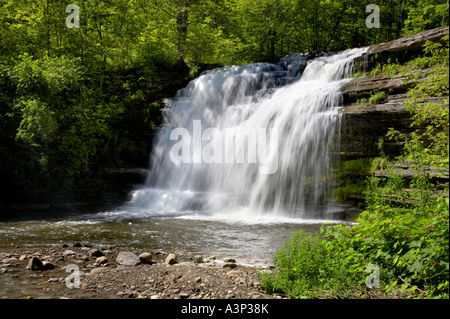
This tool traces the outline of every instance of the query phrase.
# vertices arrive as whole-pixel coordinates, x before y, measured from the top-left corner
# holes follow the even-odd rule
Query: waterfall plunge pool
[[[172,99],[167,100],[163,123],[156,139],[150,159],[150,175],[145,185],[134,192],[131,202],[116,210],[96,214],[0,222],[0,246],[51,246],[81,242],[96,247],[112,245],[123,248],[170,252],[185,252],[231,256],[242,263],[254,264],[271,262],[273,254],[293,232],[302,229],[314,234],[324,222],[341,223],[347,220],[353,208],[334,203],[332,178],[333,166],[332,155],[336,153],[340,120],[339,109],[342,105],[341,88],[353,71],[354,59],[360,57],[368,48],[350,49],[334,55],[308,60],[307,56],[296,56],[292,59],[286,59],[276,65],[265,63],[226,67],[209,71],[193,80]],[[200,146],[209,142],[201,139],[190,138],[177,142],[172,138],[174,130],[195,134],[195,124],[221,132],[231,128],[244,130],[267,129],[263,132],[277,132],[276,147],[268,149],[265,163],[270,174],[259,174],[258,164],[252,163],[208,164],[194,159],[202,159],[201,147],[192,147],[196,143]],[[195,154],[181,154],[189,159],[181,163],[171,160],[174,143],[179,143],[181,150],[193,150]],[[246,149],[233,149],[233,143],[219,147],[222,154],[243,153]],[[256,147],[252,147],[247,156],[253,158]]]
[[[62,213],[56,213],[52,216],[36,218],[34,213],[22,215],[20,219],[12,219],[0,222],[0,247],[6,248],[17,247],[52,247],[66,244],[70,246],[77,242],[98,248],[105,248],[111,245],[123,249],[200,254],[205,258],[214,254],[217,258],[232,257],[242,264],[266,266],[272,264],[272,257],[276,250],[283,247],[283,242],[290,237],[291,233],[301,229],[314,234],[323,223],[351,223],[357,210],[349,206],[341,205],[330,215],[330,219],[321,219],[307,220],[272,215],[258,216],[242,212],[209,214],[204,212],[184,212],[160,214],[148,214],[144,212],[117,210],[94,214],[74,214],[67,216]],[[331,219],[336,216],[345,217],[345,219]]]

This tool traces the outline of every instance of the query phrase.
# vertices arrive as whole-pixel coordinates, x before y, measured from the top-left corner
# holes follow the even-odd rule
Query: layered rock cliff
[[[341,159],[351,159],[363,157],[379,156],[378,143],[379,139],[385,137],[390,127],[402,132],[408,132],[412,130],[410,126],[411,122],[410,114],[404,109],[403,104],[407,90],[415,85],[420,79],[412,79],[409,75],[413,74],[425,73],[431,69],[422,69],[413,71],[407,75],[400,75],[386,76],[382,74],[374,77],[363,76],[354,79],[346,84],[342,90],[345,106],[343,113],[341,131]],[[403,63],[421,54],[423,46],[427,41],[439,42],[449,31],[448,27],[430,30],[386,43],[377,44],[369,47],[365,55],[357,61],[360,67],[365,73],[371,70],[375,65],[384,63],[390,59]],[[386,98],[376,103],[362,102],[359,101],[369,98],[373,92],[385,92]],[[385,141],[385,150],[392,154],[397,154],[401,148],[394,141]],[[430,98],[428,102],[434,102],[437,98]]]

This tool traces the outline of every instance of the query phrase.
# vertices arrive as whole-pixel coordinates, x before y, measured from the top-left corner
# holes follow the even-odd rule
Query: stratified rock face
[[[381,138],[385,138],[389,128],[393,128],[400,132],[407,133],[412,131],[411,125],[412,121],[410,113],[404,109],[403,103],[407,97],[405,92],[427,77],[418,78],[414,75],[425,74],[433,69],[412,70],[409,74],[386,76],[382,75],[371,77],[364,77],[356,78],[345,84],[342,89],[343,98],[346,105],[343,111],[340,134],[340,154],[342,159],[348,159],[379,156],[378,143]],[[426,41],[438,41],[449,32],[449,27],[426,31],[390,42],[373,45],[368,49],[364,57],[357,61],[365,63],[364,68],[367,72],[370,67],[370,63],[380,63],[380,56],[385,56],[381,60],[394,54],[402,55],[405,62],[412,51],[417,51],[422,48]],[[383,91],[387,93],[387,98],[381,103],[376,104],[368,103],[357,103],[357,99],[368,98],[376,91]],[[384,139],[384,150],[393,155],[399,155],[402,145],[392,140]],[[430,97],[426,102],[438,102],[443,99]]]
[[[345,100],[353,100],[356,98],[365,97],[369,97],[373,91],[385,91],[389,94],[405,93],[407,89],[411,88],[424,78],[412,79],[408,76],[422,74],[431,71],[431,67],[426,69],[416,70],[411,72],[407,75],[384,76],[382,75],[371,77],[360,77],[354,79],[343,86],[342,91]]]
[[[389,96],[386,102],[381,104],[359,103],[355,103],[347,106],[342,116],[340,135],[340,155],[342,159],[350,159],[362,157],[374,157],[379,156],[378,142],[380,138],[384,138],[391,127],[402,132],[411,132],[410,126],[412,121],[409,113],[403,108],[403,102],[406,97],[404,93],[399,95]],[[384,149],[391,154],[398,154],[401,149],[400,145],[394,141],[384,141]]]
[[[424,31],[420,33],[408,36],[395,40],[370,46],[367,52],[367,55],[370,55],[383,52],[391,53],[400,51],[420,49],[424,45],[426,41],[439,41],[443,36],[447,35],[449,31],[449,27],[445,27]]]

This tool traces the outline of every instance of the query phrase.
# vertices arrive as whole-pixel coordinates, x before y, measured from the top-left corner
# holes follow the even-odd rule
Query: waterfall
[[[134,192],[129,207],[144,215],[189,214],[246,214],[250,216],[285,216],[297,218],[322,218],[333,205],[332,187],[333,149],[336,145],[340,117],[338,108],[342,103],[341,87],[353,70],[353,60],[362,55],[365,49],[352,49],[340,53],[311,60],[305,55],[294,55],[281,60],[278,64],[261,63],[220,68],[208,71],[192,81],[173,98],[167,100],[163,111],[164,121],[156,138],[150,160],[150,173],[145,186]]]

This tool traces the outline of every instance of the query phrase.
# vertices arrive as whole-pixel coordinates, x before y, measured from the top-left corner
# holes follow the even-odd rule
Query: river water
[[[241,263],[252,265],[266,265],[271,263],[273,253],[278,249],[283,247],[283,241],[289,237],[292,232],[302,229],[311,233],[315,233],[323,223],[340,223],[343,219],[318,220],[314,219],[309,220],[301,219],[283,218],[239,219],[231,219],[227,216],[217,216],[213,217],[203,214],[194,214],[153,217],[137,217],[128,215],[120,210],[95,214],[83,214],[72,216],[66,216],[62,213],[55,213],[56,216],[43,218],[33,218],[31,213],[20,220],[13,219],[6,221],[0,222],[0,247],[33,247],[71,245],[77,242],[94,247],[105,248],[110,245],[127,249],[138,249],[167,252],[184,252],[197,253],[207,257],[213,255],[220,257],[232,256]],[[349,212],[353,208],[346,206],[341,206],[340,217]]]
[[[191,82],[173,98],[166,101],[163,124],[155,141],[150,163],[150,173],[147,182],[134,192],[132,200],[115,210],[92,214],[80,213],[69,216],[63,212],[42,218],[29,214],[22,218],[0,222],[0,246],[52,246],[79,242],[98,247],[111,245],[152,250],[187,252],[232,256],[244,263],[253,264],[270,262],[272,255],[294,231],[301,229],[314,233],[325,223],[340,223],[348,220],[352,208],[334,202],[332,174],[338,148],[340,116],[338,111],[342,105],[341,87],[353,70],[353,60],[364,53],[365,49],[352,49],[333,55],[309,60],[303,55],[285,58],[277,64],[262,63],[240,66],[232,66],[209,71]]]

